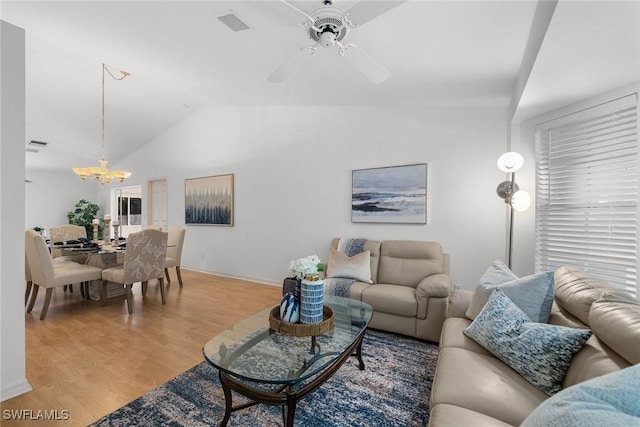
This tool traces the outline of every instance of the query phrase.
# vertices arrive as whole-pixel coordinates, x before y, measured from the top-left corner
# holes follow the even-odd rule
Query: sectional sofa
[[[562,389],[551,397],[462,331],[475,322],[466,317],[473,292],[456,289],[451,296],[448,317],[444,323],[440,340],[440,352],[430,400],[430,427],[458,427],[462,426],[489,427],[530,426],[640,425],[640,326],[640,303],[627,293],[622,292],[574,267],[562,267],[554,272],[554,297],[548,324],[589,330],[593,333],[572,357],[561,384]],[[544,357],[537,340],[532,340],[528,356]],[[496,295],[492,300],[503,299]]]

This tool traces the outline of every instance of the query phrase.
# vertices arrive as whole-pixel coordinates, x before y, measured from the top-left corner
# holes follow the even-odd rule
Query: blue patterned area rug
[[[358,370],[356,357],[352,357],[324,384],[296,405],[295,425],[308,427],[315,426],[427,426],[429,418],[428,402],[438,354],[438,346],[430,343],[411,338],[375,330],[368,330],[363,344],[363,358],[366,367],[364,371]],[[219,382],[217,370],[206,362],[202,362],[159,387],[95,422],[92,426],[218,426],[223,417],[224,411],[224,396]],[[281,407],[261,404],[231,414],[228,426],[282,426]],[[247,400],[241,396],[234,394],[234,405]]]

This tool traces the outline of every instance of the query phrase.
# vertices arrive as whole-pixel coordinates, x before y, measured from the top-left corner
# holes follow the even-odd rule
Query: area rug
[[[295,415],[295,426],[426,426],[429,419],[428,403],[438,352],[436,345],[412,338],[368,329],[363,345],[363,357],[366,367],[363,372],[358,369],[356,357],[352,357],[324,384],[297,404]],[[206,362],[202,362],[164,384],[95,422],[92,426],[218,426],[224,415],[224,396],[219,382],[217,370]],[[281,407],[261,404],[247,409],[232,413],[228,426],[282,426]],[[234,406],[244,400],[242,396],[234,394]]]

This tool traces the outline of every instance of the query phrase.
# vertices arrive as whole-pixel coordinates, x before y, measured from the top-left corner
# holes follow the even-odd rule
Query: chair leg
[[[27,309],[27,313],[31,313],[35,303],[39,289],[39,285],[38,285],[34,283],[33,285],[33,289],[31,293],[31,297]]]
[[[131,316],[132,312],[133,299],[132,290],[132,284],[127,284],[126,286],[125,284],[126,290],[126,296],[127,302],[128,312]]]
[[[148,286],[148,282],[147,281],[143,281],[141,284],[142,290],[141,290],[143,297],[146,296]]]
[[[25,299],[25,306],[27,305],[28,301],[32,288],[32,281],[28,281],[26,282]]]
[[[180,266],[176,266],[176,271],[180,287],[183,287],[183,284],[181,276]]]
[[[85,283],[87,282],[81,282],[80,285],[80,290],[81,296],[84,300],[85,296],[85,291],[84,293],[85,287]]]
[[[163,279],[162,277],[158,279],[159,284],[161,293],[162,304],[166,304],[166,293],[164,283],[164,277]]]
[[[53,288],[47,288],[46,291],[45,299],[41,313],[40,318],[40,320],[44,320],[47,314],[52,294],[53,294]]]
[[[72,294],[73,292],[73,284],[69,284],[69,289]]]
[[[164,272],[165,270],[165,274],[167,281],[167,283],[170,283],[171,281],[169,273],[168,268],[165,267]]]

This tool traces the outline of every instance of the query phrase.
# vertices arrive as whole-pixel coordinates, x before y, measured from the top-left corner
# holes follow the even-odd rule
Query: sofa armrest
[[[475,292],[467,290],[461,289],[455,289],[451,294],[449,300],[449,304],[448,313],[447,317],[457,317],[464,318],[474,293]]]
[[[445,274],[434,274],[423,279],[418,285],[416,289],[417,311],[418,309],[417,316],[420,319],[425,319],[427,314],[428,298],[448,298],[454,288],[451,278]]]

